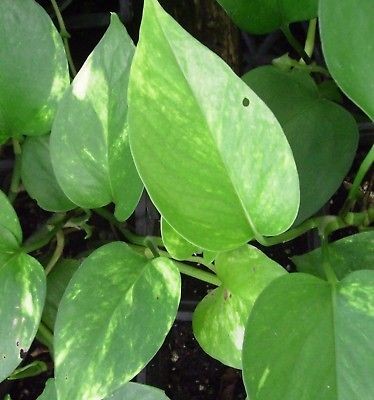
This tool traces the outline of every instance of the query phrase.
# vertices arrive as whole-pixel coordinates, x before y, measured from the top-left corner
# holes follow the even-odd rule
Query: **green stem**
[[[12,139],[15,159],[14,164],[11,181],[8,197],[9,201],[13,203],[17,196],[19,192],[20,183],[21,177],[21,149],[20,142],[16,139]]]
[[[348,196],[339,215],[343,216],[347,214],[349,210],[353,207],[356,201],[359,197],[361,184],[365,176],[371,167],[374,161],[374,144],[370,150],[361,164],[351,187],[349,191]]]
[[[62,230],[58,230],[56,234],[56,247],[52,256],[47,265],[45,269],[45,274],[48,275],[56,264],[60,258],[63,252],[64,248],[65,241],[64,238],[64,234]]]
[[[332,216],[330,215],[312,218],[306,221],[299,226],[288,231],[280,235],[273,237],[263,237],[262,241],[256,240],[261,244],[265,246],[271,246],[287,242],[294,239],[311,230],[317,228],[321,231],[325,231],[327,229],[329,234],[339,229],[349,226],[358,226],[356,227],[369,226],[374,220],[374,206],[365,211],[356,213],[347,213],[344,217],[340,216]]]
[[[77,75],[77,71],[72,58],[68,41],[70,37],[70,35],[66,28],[63,18],[57,3],[56,0],[51,0],[51,3],[57,18],[60,29],[60,34],[62,38],[64,44],[66,55],[71,72],[72,76],[74,77]]]
[[[123,235],[128,241],[134,244],[148,247],[147,241],[151,241],[158,247],[164,247],[164,245],[161,238],[156,236],[140,236],[133,233],[129,230],[123,227],[121,222],[116,219],[113,214],[112,214],[104,208],[93,209],[94,212],[102,217],[115,226]]]
[[[41,321],[38,329],[37,336],[38,340],[48,347],[51,356],[53,359],[53,343],[54,339],[53,334],[45,324]]]
[[[314,51],[315,43],[317,20],[315,17],[314,19],[310,20],[308,29],[307,36],[304,48],[305,52],[311,60]],[[304,63],[304,59],[300,60],[301,63]]]
[[[282,31],[289,43],[295,50],[300,56],[304,61],[307,65],[311,63],[311,59],[310,58],[301,45],[293,35],[289,27],[289,25],[284,25],[281,29]]]
[[[30,237],[26,240],[22,247],[22,250],[27,253],[30,253],[43,247],[48,244],[57,233],[64,225],[68,217],[65,213],[56,213],[36,232]]]

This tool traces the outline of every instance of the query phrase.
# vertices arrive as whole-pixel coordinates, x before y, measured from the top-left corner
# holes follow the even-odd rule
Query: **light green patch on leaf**
[[[172,260],[161,257],[151,260],[141,256],[124,243],[116,242],[104,246],[94,251],[82,264],[68,285],[60,305],[55,326],[55,339],[56,385],[59,398],[75,400],[88,399],[101,399],[116,390],[131,379],[143,368],[159,349],[172,325],[176,315],[180,298],[180,275]]]
[[[221,251],[236,248],[254,237],[254,230],[263,235],[276,235],[288,229],[295,219],[299,203],[298,177],[291,150],[279,124],[269,109],[245,83],[240,80],[222,60],[195,40],[166,13],[155,0],[146,0],[139,41],[131,71],[129,89],[129,114],[130,144],[137,168],[153,202],[170,225],[186,239],[200,248],[215,251]]]
[[[287,274],[285,270],[279,265],[253,246],[244,246],[236,250],[220,253],[217,257],[215,265],[217,274],[222,282],[221,286],[208,294],[198,305],[193,316],[193,329],[195,337],[205,352],[227,365],[242,369],[242,349],[245,329],[247,320],[255,301],[265,287],[278,277]]]
[[[273,66],[255,68],[243,76],[243,80],[256,92],[269,107],[277,118],[283,129],[292,149],[298,171],[300,182],[300,208],[295,224],[299,224],[319,210],[337,190],[349,170],[356,152],[358,141],[358,132],[357,125],[352,115],[340,106],[328,100],[321,98],[317,87],[312,78],[307,73],[295,70],[289,71],[283,71]]]
[[[329,261],[333,268],[338,279],[342,279],[351,272],[358,270],[374,270],[374,231],[368,231],[346,237],[330,244],[329,247]],[[295,256],[291,259],[296,265],[298,271],[314,275],[323,279],[326,279],[322,264],[322,251],[320,247],[316,249],[300,256]]]
[[[347,96],[359,106],[373,121],[374,119],[374,51],[373,47],[374,27],[373,21],[374,15],[372,0],[362,0],[358,3],[354,0],[321,0],[319,10],[320,32],[324,56],[330,73]]]
[[[51,331],[53,331],[56,317],[59,305],[64,292],[69,282],[74,274],[77,270],[80,264],[80,260],[70,259],[61,259],[54,267],[47,277],[47,291],[44,309],[43,310],[42,321],[48,326]]]
[[[318,4],[318,0],[217,0],[232,19],[236,25],[242,29],[255,34],[265,34],[273,31],[289,23],[311,19],[317,16]]]
[[[247,323],[243,352],[243,376],[247,392],[251,400],[301,400],[313,400],[317,399],[332,400],[371,400],[374,395],[374,382],[372,378],[374,367],[374,345],[372,339],[374,332],[374,271],[356,271],[347,276],[335,286],[317,278],[304,274],[291,274],[276,280],[265,289],[257,300]]]
[[[40,207],[45,210],[55,212],[62,212],[74,209],[77,206],[68,199],[60,187],[56,179],[51,162],[49,146],[49,136],[41,136],[27,138],[22,145],[22,150],[21,178],[26,190],[31,198],[35,199]]]
[[[198,252],[199,250],[196,246],[189,242],[185,239],[172,227],[162,218],[161,221],[161,229],[162,239],[166,249],[172,257],[178,260],[185,260],[192,256],[193,254]]]
[[[22,232],[20,224],[16,213],[8,199],[4,193],[0,189],[0,249],[7,250],[13,250],[19,247],[22,241]]]
[[[30,256],[23,253],[6,253],[0,252],[0,292],[3,299],[0,304],[0,382],[9,376],[22,360],[25,354],[29,349],[38,329],[44,303],[46,287],[44,270],[37,260]]]
[[[16,137],[22,135],[40,135],[47,134],[51,127],[57,105],[69,83],[69,76],[67,62],[61,38],[53,23],[42,7],[32,0],[1,0],[0,7],[0,143],[11,137]]]
[[[52,161],[58,182],[69,199],[83,208],[98,208],[113,201],[116,206],[115,215],[120,220],[128,219],[138,202],[142,189],[142,185],[135,168],[130,151],[128,140],[127,115],[127,90],[130,68],[134,51],[134,46],[126,31],[116,15],[112,14],[110,26],[81,69],[63,98],[53,125],[50,144]]]

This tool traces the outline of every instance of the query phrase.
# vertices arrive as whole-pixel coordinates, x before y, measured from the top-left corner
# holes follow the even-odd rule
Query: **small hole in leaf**
[[[249,99],[245,97],[242,102],[242,103],[244,107],[248,107],[250,103]]]
[[[24,359],[26,356],[26,351],[25,353],[24,349],[20,349],[20,351],[19,355],[21,359]]]
[[[19,347],[20,344],[18,340],[16,343],[17,348],[18,347]]]
[[[3,359],[6,359],[6,355],[3,355]]]

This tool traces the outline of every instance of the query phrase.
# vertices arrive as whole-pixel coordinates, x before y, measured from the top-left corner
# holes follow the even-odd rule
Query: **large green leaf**
[[[70,259],[61,259],[55,266],[47,278],[47,291],[44,309],[43,310],[42,320],[49,328],[52,332],[54,330],[54,326],[57,313],[60,302],[66,288],[72,277],[77,270],[80,264],[80,260]]]
[[[91,400],[103,398],[130,380],[140,371],[159,349],[175,318],[180,298],[180,275],[173,262],[168,259],[160,257],[150,261],[134,251],[124,243],[116,242],[104,246],[93,252],[82,264],[69,283],[59,307],[55,328],[56,384],[59,398],[74,400]]]
[[[255,301],[262,291],[270,282],[286,273],[282,267],[273,261],[256,248],[251,246],[244,246],[240,249],[218,254],[215,265],[217,273],[222,282],[221,286],[208,294],[198,305],[193,316],[193,330],[196,338],[205,352],[227,365],[241,369],[242,365],[241,357],[245,327],[249,315]]]
[[[374,269],[374,231],[368,231],[349,236],[332,243],[329,246],[329,259],[338,279],[342,279],[351,272],[364,269],[369,270]],[[322,249],[318,248],[310,252],[299,256],[294,256],[292,259],[296,265],[297,269],[302,272],[308,273],[325,279],[326,278],[322,265]]]
[[[162,239],[166,249],[172,257],[178,260],[185,260],[190,257],[195,253],[199,252],[199,249],[185,239],[172,227],[162,218],[161,221],[161,227]]]
[[[0,190],[0,249],[14,249],[18,247],[22,241],[22,232],[20,224],[17,215],[5,194]]]
[[[318,0],[217,0],[222,6],[233,20],[236,25],[249,32],[257,34],[263,34],[268,33],[290,23],[305,20],[311,19],[317,16]]]
[[[0,252],[0,291],[1,295],[0,310],[0,381],[6,378],[17,366],[21,362],[29,348],[36,334],[39,324],[44,303],[46,286],[44,270],[40,264],[33,258],[23,253],[4,253]]]
[[[374,8],[372,0],[332,0],[321,0],[319,9],[320,31],[324,55],[330,72],[346,95],[362,108],[373,121],[374,119],[374,50],[373,46],[374,28],[373,20],[374,16]]]
[[[43,9],[33,0],[0,0],[0,143],[10,137],[24,134],[29,135],[38,135],[47,134],[51,127],[58,102],[69,84],[69,78],[67,62],[61,38],[50,18]]]
[[[130,382],[125,385],[117,391],[104,399],[105,400],[168,400],[169,398],[159,389],[149,386]],[[57,400],[57,394],[54,379],[49,379],[44,390],[42,395],[38,397],[38,400]]]
[[[220,251],[238,247],[254,237],[255,230],[264,235],[276,235],[287,229],[292,223],[297,213],[299,201],[298,177],[291,150],[278,122],[266,105],[233,72],[222,60],[195,40],[166,13],[155,0],[146,0],[139,41],[131,72],[129,90],[129,121],[131,149],[139,172],[154,203],[168,223],[188,241],[203,249]]]
[[[29,195],[37,201],[40,207],[48,211],[61,212],[70,210],[77,207],[66,196],[60,187],[56,179],[51,162],[49,146],[49,136],[42,136],[26,138],[22,146],[22,162],[21,173],[22,181]]]
[[[298,170],[300,182],[300,208],[295,224],[299,223],[317,212],[335,192],[348,172],[355,155],[358,139],[358,132],[357,125],[351,114],[336,104],[320,97],[317,87],[312,78],[307,73],[295,70],[289,71],[283,71],[273,66],[265,66],[253,70],[243,76],[243,80],[261,97],[273,112],[282,126],[292,149]]]
[[[266,288],[256,302],[247,324],[243,353],[243,374],[247,392],[251,400],[313,400],[317,399],[330,400],[370,400],[374,398],[374,382],[373,378],[374,364],[374,343],[372,339],[374,332],[374,271],[355,271],[335,286],[317,278],[304,274],[292,274],[278,279]]]
[[[127,219],[137,205],[142,189],[142,185],[135,168],[128,143],[127,124],[127,88],[130,68],[134,51],[134,46],[126,31],[116,15],[112,14],[110,26],[102,39],[88,58],[61,102],[53,127],[51,137],[51,158],[58,182],[67,196],[76,204],[84,208],[98,208],[112,201],[116,204],[116,217],[121,220]]]

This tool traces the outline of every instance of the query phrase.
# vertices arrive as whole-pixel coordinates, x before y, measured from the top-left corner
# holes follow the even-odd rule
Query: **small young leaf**
[[[61,38],[49,16],[34,0],[0,0],[0,143],[13,136],[26,135],[40,135],[47,134],[51,127],[57,105],[69,83],[68,66]]]
[[[241,369],[242,365],[241,357],[245,327],[249,315],[255,301],[262,291],[270,282],[286,273],[283,268],[256,248],[251,246],[244,246],[236,250],[219,254],[215,263],[217,274],[223,285],[210,293],[198,304],[193,316],[193,330],[196,338],[205,352],[227,365]]]
[[[277,279],[265,289],[257,300],[247,323],[243,352],[243,375],[247,392],[251,400],[313,400],[317,399],[330,400],[371,400],[374,396],[374,382],[372,378],[374,367],[374,343],[371,339],[374,334],[374,271],[356,271],[345,278],[335,286],[317,278],[304,274],[291,274]]]
[[[20,224],[17,215],[5,194],[0,190],[0,249],[11,249],[13,250],[21,244],[22,240],[22,232]]]
[[[22,145],[22,154],[21,175],[22,181],[30,197],[36,200],[41,208],[48,211],[59,212],[68,211],[77,207],[66,196],[60,187],[56,179],[51,162],[49,146],[49,136],[41,136],[27,138]]]
[[[152,200],[163,216],[183,237],[200,248],[215,251],[222,251],[238,247],[254,237],[256,231],[263,235],[276,235],[288,229],[295,219],[299,203],[298,177],[291,150],[281,128],[273,114],[245,83],[241,81],[222,60],[195,40],[170,17],[155,0],[146,0],[139,41],[131,72],[129,88],[129,123],[131,148],[138,170]]]
[[[32,257],[23,253],[9,253],[5,254],[0,252],[0,291],[3,300],[0,304],[0,381],[4,380],[17,366],[25,356],[34,338],[38,328],[44,303],[46,287],[45,274],[43,269],[39,262]]]
[[[25,366],[16,369],[7,379],[10,380],[24,379],[25,378],[37,376],[44,372],[48,370],[47,364],[45,362],[37,360]]]
[[[134,51],[134,45],[117,16],[112,14],[111,23],[104,36],[88,58],[61,102],[53,125],[50,142],[52,163],[60,186],[71,201],[84,208],[98,208],[112,201],[116,204],[116,217],[121,220],[127,219],[134,209],[140,197],[142,185],[135,168],[128,143],[127,124],[127,91],[129,72]]]
[[[374,231],[368,231],[349,236],[332,243],[329,246],[329,259],[332,266],[338,279],[342,279],[351,272],[358,270],[370,270],[374,269],[374,252],[371,250],[374,249]],[[320,247],[310,252],[299,256],[295,256],[291,259],[296,265],[298,271],[311,274],[326,280],[322,265],[322,252]]]
[[[94,251],[82,264],[68,285],[60,305],[55,326],[55,335],[56,385],[59,398],[74,400],[103,398],[130,380],[140,371],[159,349],[175,318],[180,298],[180,275],[173,262],[168,259],[161,257],[151,260],[141,256],[124,243],[116,242],[104,246]]]
[[[189,242],[180,235],[162,218],[161,221],[161,229],[162,239],[165,247],[172,257],[178,260],[184,260],[190,257],[195,253],[199,252],[199,250],[196,246]]]
[[[317,16],[318,0],[218,0],[218,1],[236,24],[242,29],[255,34],[266,34],[292,22],[307,20],[311,19]]]
[[[321,98],[316,85],[311,77],[307,73],[295,70],[289,71],[282,71],[278,68],[273,66],[266,66],[257,68],[244,75],[243,79],[270,108],[273,112],[282,126],[292,149],[298,170],[300,182],[300,208],[295,224],[299,224],[319,210],[335,192],[348,172],[354,158],[358,141],[358,132],[357,125],[351,114],[337,104]],[[331,156],[336,153],[336,157]]]
[[[319,8],[320,31],[323,50],[327,65],[330,73],[347,96],[353,100],[374,121],[374,52],[373,48],[374,26],[373,21],[374,15],[373,0],[362,0],[358,3],[354,0],[321,0]]]

